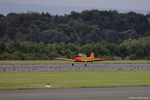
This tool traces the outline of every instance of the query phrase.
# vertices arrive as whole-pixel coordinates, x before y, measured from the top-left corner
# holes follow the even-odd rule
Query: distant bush
[[[129,60],[137,60],[137,58],[136,54],[132,54],[129,56]]]
[[[0,60],[10,60],[11,59],[11,55],[10,54],[5,52],[6,53],[1,54],[0,56]]]
[[[129,56],[128,56],[123,59],[124,60],[129,60]]]
[[[111,60],[122,60],[122,58],[121,57],[113,56],[113,59]]]

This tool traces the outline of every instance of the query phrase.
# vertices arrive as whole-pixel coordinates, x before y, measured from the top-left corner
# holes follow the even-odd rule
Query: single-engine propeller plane
[[[72,65],[73,67],[74,65],[73,61],[74,62],[85,62],[85,66],[86,66],[86,62],[92,62],[99,61],[103,61],[107,59],[105,58],[99,58],[95,59],[94,57],[94,53],[92,52],[90,56],[91,57],[86,57],[86,55],[81,53],[80,53],[74,57],[74,59],[58,58],[56,59],[68,61],[72,61]]]

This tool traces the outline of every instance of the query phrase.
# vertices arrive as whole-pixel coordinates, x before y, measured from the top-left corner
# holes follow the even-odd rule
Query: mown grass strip
[[[32,65],[47,64],[69,64],[73,63],[68,61],[64,61],[54,60],[55,61],[51,60],[44,60],[38,61],[40,60],[34,60],[36,61],[32,60],[29,61],[27,60],[28,61],[24,60],[25,61],[19,60],[5,61],[1,60],[0,63],[0,65]],[[118,60],[120,61],[116,60],[110,60],[112,61],[107,60],[106,61],[94,62],[92,63],[95,64],[150,64],[150,61],[148,60]],[[74,62],[76,64],[84,64],[84,62]],[[87,64],[92,64],[89,62],[87,62]]]
[[[38,89],[45,88],[46,84],[49,83],[52,87],[53,88],[78,88],[97,87],[114,87],[123,86],[150,86],[150,71],[79,71],[71,72],[67,71],[69,72],[37,72],[11,73],[0,73],[0,90],[9,89]]]

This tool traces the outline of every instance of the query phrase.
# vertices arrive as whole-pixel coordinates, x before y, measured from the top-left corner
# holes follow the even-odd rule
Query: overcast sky
[[[105,8],[110,8],[115,9],[113,8],[126,9],[134,9],[145,10],[149,10],[150,12],[150,0],[0,0],[0,2],[9,2],[13,3],[26,4],[33,4],[47,6],[70,6],[85,7],[94,7],[92,8],[96,7]]]

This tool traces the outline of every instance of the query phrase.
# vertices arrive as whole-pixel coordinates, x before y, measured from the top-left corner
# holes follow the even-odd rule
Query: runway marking
[[[29,95],[12,95],[0,96],[0,98],[13,97],[24,97],[37,96],[55,96],[68,95],[68,96],[71,95],[87,95],[91,94],[89,95],[100,94],[120,94],[127,93],[125,94],[134,93],[148,93],[146,92],[107,92],[105,93],[77,93],[63,94],[43,94]]]

